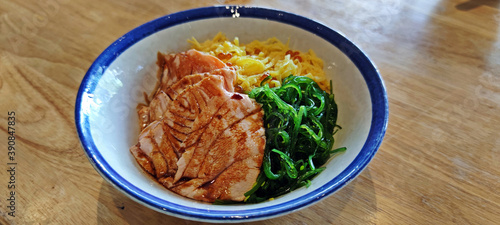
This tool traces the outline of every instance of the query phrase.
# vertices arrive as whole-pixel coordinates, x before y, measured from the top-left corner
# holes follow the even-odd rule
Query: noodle
[[[188,41],[194,49],[205,52],[217,57],[229,65],[236,66],[237,76],[235,86],[240,88],[245,92],[249,92],[254,88],[260,86],[261,81],[268,76],[273,77],[269,82],[270,87],[280,87],[284,78],[290,75],[309,77],[319,84],[323,90],[328,91],[329,89],[323,69],[323,61],[315,55],[314,51],[303,52],[291,50],[288,42],[285,44],[275,37],[262,41],[255,40],[248,44],[244,45],[240,44],[238,37],[235,37],[233,41],[229,41],[223,33],[219,32],[213,39],[200,43],[194,37]]]

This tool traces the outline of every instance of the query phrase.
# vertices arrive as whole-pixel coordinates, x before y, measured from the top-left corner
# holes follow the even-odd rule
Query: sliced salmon
[[[197,176],[188,181],[176,186],[172,187],[171,190],[181,195],[198,200],[212,202],[217,199],[222,200],[226,200],[241,201],[245,199],[244,193],[251,189],[260,171],[265,144],[265,136],[262,119],[263,114],[262,110],[244,118],[225,130],[210,146],[207,146],[207,152]]]
[[[225,200],[241,201],[245,198],[244,193],[251,189],[260,171],[265,145],[265,139],[263,119],[263,111],[258,103],[244,94],[235,93],[233,86],[235,75],[234,69],[226,67],[216,60],[194,50],[172,55],[161,55],[158,65],[164,70],[159,87],[149,104],[138,107],[138,112],[142,125],[138,143],[129,149],[140,166],[167,188],[181,195],[201,201],[212,202],[218,199]]]
[[[230,99],[233,94],[224,88],[224,77],[216,75],[209,75],[194,85],[189,86],[176,97],[175,101],[170,100],[169,107],[161,110],[165,110],[165,117],[154,121],[144,128],[139,137],[139,143],[131,151],[137,151],[136,147],[141,150],[148,158],[154,168],[154,172],[149,172],[159,178],[164,176],[169,168],[175,168],[175,174],[179,165],[184,172],[186,166],[183,162],[189,162],[191,151],[178,162],[177,157],[184,153],[186,149],[198,141],[198,137],[203,133],[205,126],[209,123],[213,116],[226,101]],[[150,105],[152,117],[150,118],[155,118],[153,113],[161,107],[161,104],[156,105],[153,100]],[[166,160],[165,155],[170,155],[172,151],[176,156],[175,160],[168,163],[162,163]],[[141,161],[149,161],[142,159],[137,161],[141,164]],[[133,152],[135,156],[142,155]]]
[[[201,165],[205,159],[205,157],[213,142],[229,127],[243,119],[249,115],[262,110],[259,105],[257,105],[246,95],[231,93],[231,97],[225,102],[213,116],[209,124],[200,130],[202,134],[197,138],[193,138],[191,142],[183,142],[187,149],[186,152],[179,160],[180,165],[174,180],[178,180],[182,177],[192,178],[197,176]]]
[[[169,87],[184,77],[184,76],[199,73],[209,72],[221,68],[226,67],[226,64],[219,59],[213,56],[201,52],[193,49],[187,51],[176,54],[170,54],[164,55],[159,52],[158,59],[160,68],[163,72],[160,79],[160,90],[162,90]]]
[[[188,87],[195,84],[205,77],[212,75],[219,75],[223,77],[226,90],[234,92],[234,82],[236,78],[235,68],[226,66],[222,61],[215,57],[195,50],[190,50],[182,53],[165,55],[158,52],[159,80],[160,80],[154,95],[150,97],[151,99],[149,106],[143,106],[137,111],[140,119],[140,128],[143,129],[151,122],[162,118],[163,114],[171,101],[175,100],[176,96]]]
[[[163,114],[166,110],[171,101],[175,100],[177,96],[189,87],[199,82],[204,78],[209,76],[218,75],[222,76],[224,83],[224,87],[226,90],[231,92],[234,91],[233,82],[236,76],[235,70],[232,68],[222,68],[209,72],[190,75],[185,76],[176,83],[168,87],[163,90],[159,90],[152,100],[150,104],[149,114],[150,121],[158,120],[162,118]],[[146,115],[146,112],[142,113]]]
[[[170,133],[169,128],[163,121],[154,121],[142,131],[139,137],[139,143],[132,147],[130,150],[140,165],[149,173],[159,178],[169,175],[174,175],[177,170],[177,165],[178,157],[171,143],[174,138]]]

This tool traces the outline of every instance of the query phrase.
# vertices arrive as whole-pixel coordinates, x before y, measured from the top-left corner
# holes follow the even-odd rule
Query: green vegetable
[[[324,91],[310,78],[291,75],[284,79],[281,87],[271,88],[266,83],[266,79],[261,82],[261,87],[254,88],[248,95],[261,103],[264,111],[264,121],[266,129],[266,147],[261,171],[253,188],[245,194],[245,202],[252,203],[259,202],[282,195],[303,186],[309,186],[311,179],[326,168],[320,168],[334,153],[343,152],[347,148],[332,149],[334,142],[333,134],[341,127],[336,124],[338,111],[333,95]]]

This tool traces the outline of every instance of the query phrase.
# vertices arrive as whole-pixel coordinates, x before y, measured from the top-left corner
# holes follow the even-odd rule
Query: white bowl
[[[368,165],[381,143],[386,129],[388,118],[388,105],[384,84],[376,68],[367,56],[357,47],[341,34],[319,23],[297,15],[277,10],[251,7],[218,6],[189,10],[165,16],[144,24],[121,37],[105,50],[90,67],[81,84],[76,101],[75,114],[76,125],[82,145],[90,161],[99,173],[119,190],[138,202],[152,209],[174,216],[192,220],[211,222],[242,222],[266,219],[292,212],[315,203],[340,189],[357,176]],[[248,43],[253,40],[265,40],[274,36],[285,42],[289,39],[291,48],[303,51],[311,49],[325,61],[326,74],[333,82],[333,89],[339,110],[337,123],[344,128],[335,135],[336,141],[334,148],[346,146],[348,151],[331,159],[326,165],[326,170],[313,179],[309,188],[304,187],[270,201],[254,204],[229,205],[214,205],[188,199],[171,192],[148,177],[136,163],[128,148],[137,142],[139,127],[135,108],[139,102],[144,102],[142,92],[150,93],[156,82],[156,51],[167,53],[186,51],[190,46],[186,40],[193,37],[200,41],[212,38],[218,32],[224,32],[228,38],[239,37],[241,43]]]

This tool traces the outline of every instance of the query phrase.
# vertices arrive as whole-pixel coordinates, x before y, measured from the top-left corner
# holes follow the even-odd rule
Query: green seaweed
[[[264,79],[260,87],[254,88],[248,95],[261,104],[264,111],[264,123],[266,130],[266,146],[261,171],[252,189],[245,193],[245,203],[254,203],[264,201],[287,193],[303,186],[309,186],[312,178],[322,172],[325,168],[321,166],[328,161],[333,154],[345,151],[345,147],[332,150],[334,143],[333,136],[340,127],[336,124],[338,111],[331,89],[330,94],[320,88],[317,83],[307,77],[291,75],[284,79],[281,87],[270,88]]]

